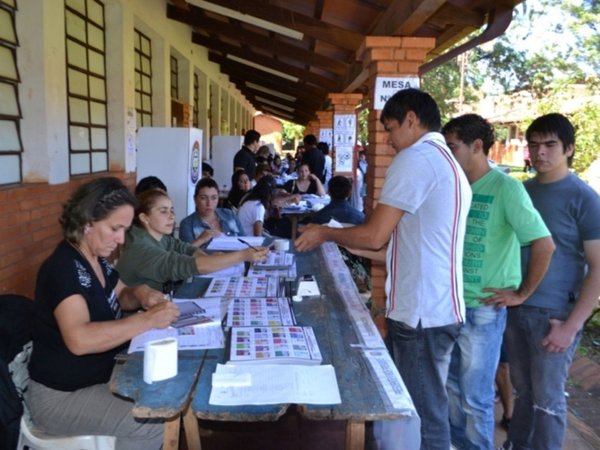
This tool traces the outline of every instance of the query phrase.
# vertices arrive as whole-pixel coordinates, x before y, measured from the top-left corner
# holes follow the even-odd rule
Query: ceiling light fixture
[[[254,96],[255,100],[259,102],[267,104],[275,107],[279,109],[291,112],[295,111],[295,108],[289,106],[283,105],[274,101],[270,100],[260,96]]]
[[[291,81],[296,82],[300,81],[298,77],[292,76],[284,73],[264,66],[242,58],[240,58],[234,55],[228,54],[226,58],[254,68]]]
[[[228,17],[274,32],[293,39],[302,40],[304,36],[303,33],[265,20],[218,5],[202,0],[186,0],[191,4],[203,9]]]
[[[282,117],[290,120],[294,120],[294,118],[292,116],[282,112],[278,111],[267,106],[263,106],[262,109],[276,116]]]
[[[297,97],[278,92],[266,87],[250,82],[245,82],[245,84],[248,88],[266,93],[283,99],[289,101],[296,101]]]

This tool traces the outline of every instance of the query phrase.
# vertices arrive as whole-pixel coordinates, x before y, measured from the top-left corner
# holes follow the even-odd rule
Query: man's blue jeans
[[[506,324],[506,308],[497,309],[493,306],[482,306],[475,308],[467,308],[465,324],[461,329],[452,353],[447,385],[449,401],[449,414],[452,443],[460,450],[489,450],[494,448],[494,385],[495,375],[498,364],[502,338]]]
[[[515,407],[504,448],[516,450],[561,450],[563,443],[566,425],[566,401],[564,393],[568,370],[581,335],[580,331],[571,345],[564,353],[549,353],[542,347],[542,341],[550,329],[549,319],[565,320],[569,313],[529,306],[509,308],[505,338],[510,366],[511,381],[516,391]]]
[[[458,324],[424,329],[420,326],[413,328],[402,322],[388,319],[388,336],[391,347],[392,357],[404,381],[414,403],[421,420],[421,450],[448,450],[450,446],[450,437],[448,417],[448,405],[446,385],[451,352],[461,326]]]

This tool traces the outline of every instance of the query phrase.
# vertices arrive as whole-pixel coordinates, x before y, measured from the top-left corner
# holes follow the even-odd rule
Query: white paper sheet
[[[210,325],[192,326],[179,328],[151,329],[138,335],[131,340],[128,353],[144,351],[145,344],[151,341],[169,338],[176,338],[178,342],[178,350],[191,350],[220,348],[224,348],[224,337],[220,322],[214,322],[214,325]]]
[[[365,357],[371,366],[383,392],[394,408],[401,410],[411,415],[416,415],[416,411],[413,402],[401,377],[387,350],[366,350],[364,353]]]
[[[280,365],[269,365],[263,364],[251,366],[219,365],[218,364],[216,372],[220,387],[212,387],[209,404],[214,405],[253,405],[291,403],[302,404],[340,404],[341,400],[334,367],[330,365],[312,366]],[[249,386],[245,385],[239,386],[240,383],[233,383],[229,386],[223,386],[225,379],[239,380],[248,378],[247,373],[252,381]]]
[[[224,235],[213,238],[207,246],[207,250],[233,251],[246,249],[248,246],[241,242],[237,236],[229,236]],[[261,246],[264,241],[264,237],[248,236],[244,236],[240,238],[249,244],[253,246]]]
[[[225,268],[220,270],[206,273],[194,276],[199,278],[206,277],[210,278],[217,277],[244,276],[245,270],[245,264],[242,262]]]

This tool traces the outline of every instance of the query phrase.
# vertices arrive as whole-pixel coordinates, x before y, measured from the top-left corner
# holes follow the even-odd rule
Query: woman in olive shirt
[[[175,217],[172,203],[166,192],[160,189],[154,189],[143,193],[138,198],[138,206],[135,211],[134,224],[127,234],[125,244],[121,253],[117,266],[123,280],[130,285],[146,284],[155,289],[163,290],[164,286],[183,280],[195,275],[216,271],[237,263],[248,261],[255,262],[266,259],[268,248],[260,247],[256,250],[250,248],[236,252],[208,255],[194,246],[171,236],[175,225]]]

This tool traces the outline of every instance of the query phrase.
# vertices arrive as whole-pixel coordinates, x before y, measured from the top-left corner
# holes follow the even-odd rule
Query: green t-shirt
[[[540,215],[534,207],[522,183],[498,170],[491,170],[471,185],[473,196],[468,218],[465,239],[463,262],[465,301],[467,307],[481,307],[479,300],[493,294],[481,292],[481,288],[518,288],[521,282],[520,247],[550,234]]]

